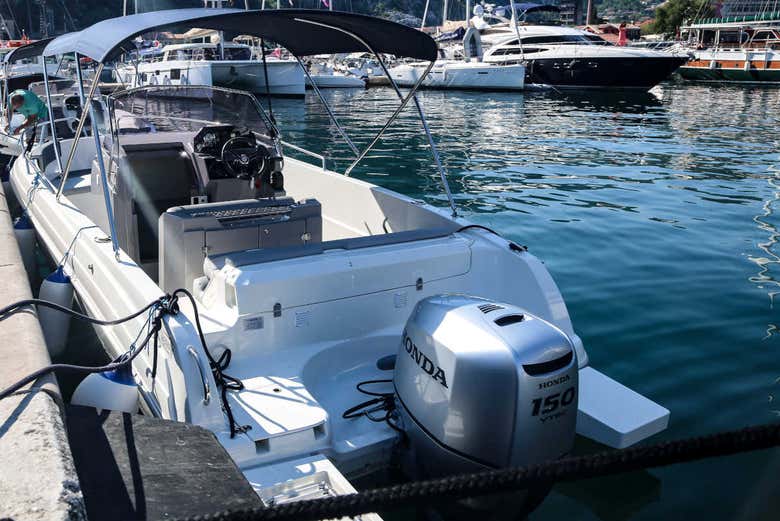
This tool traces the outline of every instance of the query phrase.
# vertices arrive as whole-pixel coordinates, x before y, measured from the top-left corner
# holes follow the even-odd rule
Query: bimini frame
[[[355,49],[355,44],[364,47],[375,56],[401,102],[382,128],[367,146],[360,152],[349,138],[318,88],[313,88],[334,124],[356,157],[344,174],[348,175],[376,144],[410,101],[414,101],[446,194],[453,217],[457,217],[457,211],[439,153],[416,93],[435,63],[436,50],[421,57],[417,51],[404,51],[415,46],[404,43],[398,45],[401,55],[407,54],[431,62],[405,97],[390,75],[381,54],[394,47],[387,42],[393,41],[392,35],[380,35],[378,44],[359,34],[355,24],[362,21],[400,32],[412,30],[398,24],[360,15],[314,10],[251,11],[232,9],[221,9],[217,15],[210,9],[185,9],[152,13],[147,13],[103,21],[81,32],[85,35],[69,34],[63,43],[58,38],[45,48],[44,56],[71,53],[75,56],[77,74],[82,112],[72,146],[62,173],[56,196],[58,201],[64,189],[88,113],[91,119],[91,128],[97,152],[97,160],[109,224],[113,250],[118,260],[119,252],[107,173],[102,154],[101,140],[93,100],[104,64],[127,50],[121,46],[132,37],[164,27],[190,25],[228,31],[236,29],[236,14],[242,14],[246,24],[241,32],[277,42],[291,50],[307,77],[311,78],[300,56]],[[269,27],[250,29],[257,26],[247,19],[246,14],[261,19],[277,17],[288,24],[302,24],[312,27],[311,40],[324,37],[328,40],[322,49],[313,48],[310,41],[285,36],[284,29],[274,30]],[[118,24],[120,19],[125,26],[138,22],[132,35],[124,34],[120,41],[113,40],[92,45],[88,42],[91,32],[106,32],[105,25]],[[99,63],[94,78],[85,97],[80,59],[83,55]],[[428,36],[415,31],[414,39],[424,38],[423,44],[437,46]],[[47,99],[50,99],[50,89],[47,80],[45,84]],[[347,36],[354,43],[348,44],[341,35]],[[57,150],[58,165],[62,164]]]

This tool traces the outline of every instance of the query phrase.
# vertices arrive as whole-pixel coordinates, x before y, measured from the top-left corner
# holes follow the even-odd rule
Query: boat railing
[[[325,156],[316,153],[306,149],[282,140],[281,142],[284,147],[290,148],[305,155],[320,160],[322,170],[325,171],[326,169],[326,160]]]

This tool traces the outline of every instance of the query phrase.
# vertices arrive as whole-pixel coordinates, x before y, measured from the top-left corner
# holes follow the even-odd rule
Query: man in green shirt
[[[10,128],[10,119],[13,115],[15,111],[26,117],[25,121],[13,131],[15,136],[27,128],[33,127],[40,121],[46,120],[48,116],[48,111],[46,105],[39,97],[29,90],[20,89],[12,92],[9,97],[9,124],[6,128],[7,132]]]

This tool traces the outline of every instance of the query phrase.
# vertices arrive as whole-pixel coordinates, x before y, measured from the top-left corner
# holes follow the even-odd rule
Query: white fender
[[[25,269],[28,273],[28,277],[33,275],[35,268],[35,246],[36,238],[34,228],[26,213],[14,221],[14,231],[19,247]]]
[[[77,405],[94,407],[99,410],[108,410],[125,412],[133,414],[138,411],[138,390],[129,365],[123,369],[101,373],[93,373],[88,375],[79,385],[72,396],[71,403]]]
[[[38,315],[50,356],[55,357],[60,355],[64,351],[68,335],[71,317],[65,313],[47,307],[39,306]],[[50,301],[70,309],[73,301],[73,287],[68,276],[64,272],[61,265],[56,270],[46,277],[40,286],[39,299]]]

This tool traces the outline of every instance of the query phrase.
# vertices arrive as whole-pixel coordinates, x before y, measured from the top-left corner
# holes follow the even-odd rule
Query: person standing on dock
[[[45,121],[48,116],[48,110],[46,104],[35,94],[29,90],[19,89],[12,92],[9,97],[9,113],[8,124],[6,128],[7,133],[10,129],[10,122],[13,115],[16,112],[26,117],[25,121],[14,130],[13,134],[17,135],[27,128],[34,128],[39,121]]]

